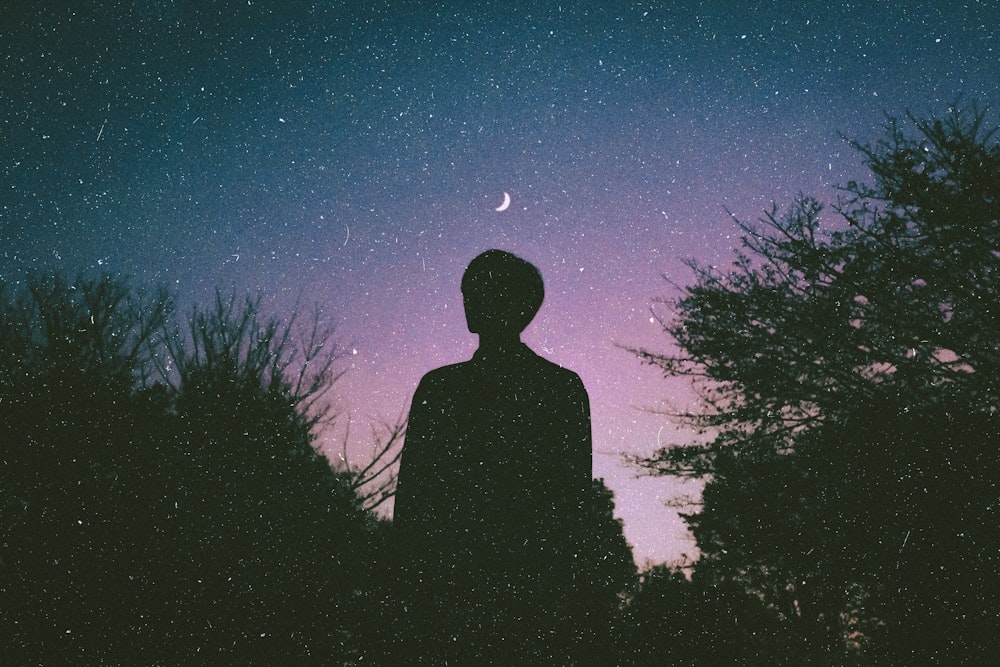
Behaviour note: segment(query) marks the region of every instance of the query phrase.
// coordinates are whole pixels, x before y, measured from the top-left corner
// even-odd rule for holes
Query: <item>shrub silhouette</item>
[[[369,583],[381,523],[360,505],[355,472],[334,470],[313,447],[315,427],[326,418],[321,400],[338,375],[332,370],[338,354],[328,334],[315,326],[299,339],[294,324],[259,318],[258,303],[217,300],[212,309],[192,313],[187,341],[171,321],[172,301],[164,291],[145,293],[121,279],[38,275],[0,294],[0,507],[3,511],[0,562],[0,625],[5,638],[0,654],[3,664],[56,663],[191,664],[300,662],[349,660],[358,653],[356,601]]]

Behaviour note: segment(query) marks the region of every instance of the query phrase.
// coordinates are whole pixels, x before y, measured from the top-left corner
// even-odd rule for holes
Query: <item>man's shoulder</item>
[[[472,369],[470,362],[465,361],[439,367],[427,372],[422,378],[420,382],[420,386],[427,387],[437,387],[462,381],[469,376]]]
[[[499,377],[511,374],[521,380],[544,385],[583,388],[583,382],[577,373],[541,356],[526,346],[522,346],[517,352],[500,364],[479,358],[443,366],[427,372],[420,381],[420,388],[425,392],[457,390],[483,382],[484,376]]]
[[[577,373],[550,360],[538,354],[529,348],[526,348],[530,354],[531,360],[539,370],[539,372],[544,373],[565,382],[583,383]]]

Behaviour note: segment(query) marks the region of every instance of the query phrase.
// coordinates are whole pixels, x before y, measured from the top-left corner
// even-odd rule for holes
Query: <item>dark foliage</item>
[[[375,431],[376,452],[368,466],[335,470],[313,447],[316,430],[332,421],[323,397],[337,379],[338,351],[328,331],[260,317],[259,301],[217,298],[210,308],[194,310],[182,330],[173,324],[173,302],[165,292],[146,293],[119,279],[38,275],[0,293],[0,577],[0,661],[4,664],[358,664],[375,660],[379,642],[390,632],[392,598],[382,584],[386,523],[370,511],[391,494],[393,479],[387,473],[395,460],[402,429],[398,424]],[[609,489],[595,480],[588,515],[588,542],[581,546],[581,562],[592,564],[584,571],[564,574],[591,582],[588,627],[576,629],[601,664],[613,663],[612,619],[635,571]]]
[[[761,601],[732,582],[712,581],[710,577],[696,576],[689,581],[680,571],[666,566],[656,566],[642,573],[635,588],[628,597],[622,616],[623,649],[617,664],[639,667],[666,665],[688,666],[709,665],[721,667],[743,665],[802,665],[803,648],[795,643],[795,638],[783,629],[777,614],[763,605]]]
[[[614,517],[614,495],[601,479],[595,479],[592,483],[585,522],[587,541],[580,547],[579,562],[590,565],[570,574],[584,582],[571,584],[595,599],[586,602],[590,611],[581,628],[576,633],[586,650],[581,652],[591,660],[582,664],[601,665],[615,665],[620,663],[621,654],[625,649],[617,627],[625,595],[635,584],[636,570],[631,549],[625,538],[621,520]]]
[[[337,354],[326,332],[314,328],[299,342],[294,325],[259,319],[257,304],[218,300],[213,309],[193,313],[186,338],[170,326],[171,301],[163,292],[145,295],[122,280],[33,276],[22,286],[4,291],[0,327],[0,416],[2,540],[0,544],[0,621],[4,638],[0,660],[5,664],[206,664],[345,663],[359,654],[357,600],[372,581],[381,523],[361,505],[356,471],[334,471],[313,446],[313,428],[325,417],[320,400],[337,376],[331,372]]]
[[[144,382],[152,365],[156,339],[172,308],[166,294],[143,295],[117,280],[30,275],[20,289],[6,288],[0,306],[0,507],[3,531],[0,554],[0,622],[3,626],[2,660],[6,664],[68,663],[100,660],[99,648],[129,635],[139,616],[132,614],[143,594],[139,566],[145,560],[144,545],[153,535],[145,515],[153,500],[151,478],[156,425],[162,422],[165,398],[147,389]]]
[[[638,350],[640,357],[670,373],[697,378],[704,409],[685,416],[707,436],[701,445],[669,447],[641,464],[656,473],[708,478],[702,510],[688,518],[703,553],[695,574],[717,585],[735,585],[761,600],[785,632],[810,648],[798,664],[983,664],[1000,649],[997,516],[1000,373],[1000,150],[982,112],[954,110],[941,120],[913,120],[912,134],[890,121],[885,140],[872,146],[854,145],[867,159],[875,184],[848,183],[831,225],[822,224],[820,203],[804,197],[783,216],[772,210],[758,226],[744,225],[744,247],[729,272],[692,266],[697,278],[676,303],[676,318],[664,325],[680,351],[673,355]],[[755,655],[761,645],[746,637],[744,655]]]

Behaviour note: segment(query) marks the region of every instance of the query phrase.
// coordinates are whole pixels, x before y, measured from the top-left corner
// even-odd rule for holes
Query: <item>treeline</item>
[[[197,308],[179,326],[172,297],[164,290],[146,290],[120,278],[36,274],[0,291],[0,628],[1,664],[206,664],[369,664],[397,615],[386,574],[391,523],[372,510],[392,490],[391,466],[403,432],[400,425],[383,430],[379,459],[356,468],[334,467],[315,448],[317,434],[338,419],[325,408],[339,376],[339,348],[317,320],[302,326],[261,315],[258,301],[217,298],[209,308]],[[591,505],[592,541],[583,548],[601,555],[595,575],[609,619],[635,576],[631,553],[614,512],[612,493],[595,479]]]
[[[396,426],[383,432],[385,457],[370,467],[336,468],[314,448],[318,432],[338,419],[324,408],[339,376],[337,345],[316,322],[286,323],[261,315],[259,301],[216,298],[209,308],[196,308],[179,327],[172,297],[164,290],[147,290],[121,278],[35,274],[4,288],[0,296],[0,615],[1,664],[205,664],[369,664],[398,613],[386,579],[391,522],[371,510],[393,481],[365,476],[391,461],[402,432]],[[748,647],[772,646],[774,656],[786,650],[787,634],[762,602],[735,586],[708,585],[661,566],[638,575],[606,485],[595,479],[591,501],[591,542],[583,546],[603,609],[592,630],[601,634],[593,665],[741,664]]]

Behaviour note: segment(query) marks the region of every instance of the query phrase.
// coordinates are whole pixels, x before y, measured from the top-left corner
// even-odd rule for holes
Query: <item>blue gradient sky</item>
[[[990,105],[1000,101],[1000,5],[993,2],[516,2],[192,2],[30,2],[7,12],[0,33],[0,278],[16,282],[26,269],[112,272],[171,287],[186,305],[211,299],[214,289],[260,292],[269,311],[284,314],[294,303],[319,304],[350,352],[337,403],[357,422],[401,414],[421,374],[434,367],[469,357],[476,341],[465,330],[458,287],[462,269],[475,254],[489,247],[508,248],[540,266],[548,299],[525,337],[538,352],[579,372],[592,395],[596,474],[608,480],[639,562],[695,553],[681,521],[663,502],[686,489],[667,479],[636,479],[618,453],[650,453],[660,443],[691,437],[642,407],[690,401],[683,382],[663,380],[614,344],[667,346],[649,315],[653,297],[671,294],[663,275],[682,283],[690,279],[681,258],[724,265],[740,239],[726,209],[750,221],[773,202],[789,203],[799,191],[832,201],[836,184],[866,177],[860,159],[840,137],[876,139],[885,115],[943,113],[958,97]],[[495,212],[506,190],[513,200],[508,212]]]

